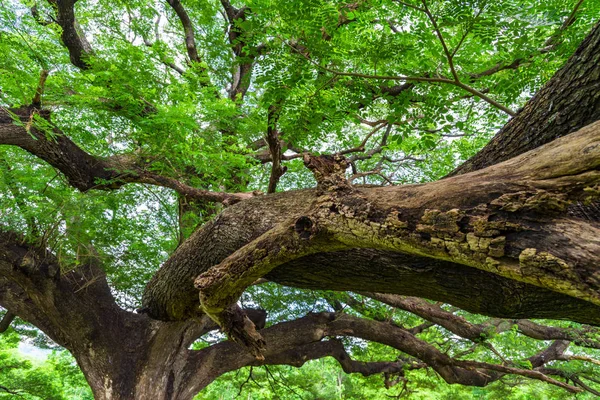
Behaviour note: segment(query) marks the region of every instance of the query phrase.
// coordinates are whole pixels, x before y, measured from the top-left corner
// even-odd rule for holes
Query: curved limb
[[[220,263],[197,277],[194,283],[196,288],[200,290],[200,302],[202,310],[219,325],[230,338],[245,346],[258,359],[263,359],[264,341],[244,312],[235,303],[246,288],[278,266],[298,258],[314,253],[340,250],[347,247],[332,240],[329,234],[318,225],[318,217],[314,216],[304,216],[282,223],[235,252]]]

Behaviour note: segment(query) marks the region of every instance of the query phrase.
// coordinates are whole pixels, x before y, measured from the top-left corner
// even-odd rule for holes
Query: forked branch
[[[49,112],[29,107],[24,107],[19,109],[0,109],[0,144],[17,146],[43,160],[64,174],[71,186],[84,192],[92,189],[101,190],[115,190],[129,183],[143,183],[170,188],[191,199],[204,200],[221,203],[228,205],[253,197],[254,193],[235,193],[215,192],[192,187],[173,178],[147,171],[137,163],[135,155],[120,155],[104,158],[94,156],[86,152],[71,140],[60,130],[52,125]],[[37,123],[38,118],[43,120],[41,125]]]

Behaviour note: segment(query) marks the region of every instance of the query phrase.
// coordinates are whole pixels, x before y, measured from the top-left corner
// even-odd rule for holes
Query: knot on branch
[[[302,216],[296,220],[294,227],[295,232],[299,235],[301,239],[305,239],[305,240],[309,239],[313,234],[315,230],[313,221],[308,216]]]
[[[314,156],[306,154],[303,159],[306,167],[311,170],[317,182],[319,188],[329,190],[338,190],[352,187],[346,178],[345,172],[349,165],[349,164],[345,157],[341,154]]]

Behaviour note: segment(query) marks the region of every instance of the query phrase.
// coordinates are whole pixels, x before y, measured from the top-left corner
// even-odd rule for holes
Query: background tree
[[[419,2],[382,1],[212,2],[81,2],[56,0],[43,3],[2,2],[0,125],[1,163],[0,305],[7,309],[2,325],[9,326],[16,314],[72,353],[97,398],[191,398],[224,373],[250,366],[239,386],[261,379],[291,395],[333,396],[299,382],[281,384],[282,365],[300,366],[309,360],[332,356],[344,372],[374,376],[395,395],[412,394],[431,385],[433,372],[447,383],[502,390],[534,379],[566,392],[598,395],[598,330],[600,234],[594,198],[598,196],[600,137],[600,28],[595,20],[600,7],[596,1]],[[357,398],[384,394],[371,386],[369,394],[352,391]],[[234,341],[226,341],[216,331],[220,326]],[[452,173],[452,177],[422,185],[397,185],[433,181]],[[24,389],[4,385],[8,394]],[[472,157],[503,126],[489,145]],[[530,317],[565,321],[532,321]]]

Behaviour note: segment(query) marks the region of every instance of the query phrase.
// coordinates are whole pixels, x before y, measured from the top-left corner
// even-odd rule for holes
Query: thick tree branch
[[[564,355],[570,344],[568,341],[556,340],[551,345],[546,348],[539,351],[528,359],[534,369],[542,366],[549,362],[556,360],[560,360]]]
[[[21,244],[20,239],[10,234],[1,234],[0,239],[0,284],[4,289],[0,294],[0,304],[12,310],[25,319],[38,325],[55,340],[70,349],[75,354],[88,379],[102,389],[107,381],[114,385],[122,385],[127,380],[118,380],[116,373],[123,377],[123,367],[136,365],[150,372],[155,365],[177,366],[177,380],[185,381],[187,385],[176,385],[177,389],[165,387],[165,392],[175,398],[188,399],[223,373],[248,365],[284,364],[299,366],[308,360],[330,356],[338,360],[345,372],[369,375],[383,373],[402,375],[406,370],[431,367],[447,382],[478,386],[484,386],[507,374],[514,374],[543,381],[574,392],[579,389],[554,380],[538,370],[533,371],[501,365],[464,361],[449,357],[430,344],[417,338],[408,331],[388,323],[362,319],[342,314],[325,313],[315,314],[293,321],[279,324],[260,331],[266,342],[263,361],[243,352],[237,343],[225,342],[197,351],[187,350],[191,343],[200,335],[216,327],[204,317],[197,322],[171,323],[152,322],[143,316],[136,316],[118,309],[102,276],[96,275],[91,267],[60,277],[57,266],[52,256],[34,247]],[[360,362],[351,359],[339,341],[332,339],[338,336],[355,337],[388,345],[415,358],[388,362]],[[543,366],[546,362],[560,358],[566,347],[565,343],[556,343],[529,359],[535,368]],[[143,379],[134,389],[120,388],[141,397],[156,381]],[[140,353],[130,349],[151,344],[149,353]],[[264,312],[258,312],[253,320],[258,324],[264,320]],[[98,398],[107,398],[103,392],[97,392]],[[145,376],[132,370],[133,376]],[[54,297],[54,301],[48,301],[48,296]],[[142,356],[143,361],[133,361]]]
[[[195,188],[185,184],[173,178],[162,176],[145,170],[136,164],[135,157],[121,155],[104,158],[96,157],[86,152],[69,139],[58,129],[54,127],[43,130],[37,127],[36,118],[43,118],[48,124],[50,116],[47,112],[26,107],[18,109],[0,109],[0,144],[17,146],[27,151],[46,162],[60,171],[65,175],[72,186],[84,192],[91,189],[104,190],[115,190],[129,183],[143,183],[170,188],[190,199],[202,200],[230,204],[252,197],[253,193],[236,193],[214,192]]]
[[[83,70],[90,68],[88,60],[94,53],[82,30],[75,18],[74,7],[76,0],[49,0],[50,3],[55,6],[57,13],[57,23],[61,26],[62,30],[61,38],[65,47],[69,50],[70,59],[72,64]]]
[[[215,324],[206,317],[198,320],[173,323],[158,323],[145,316],[123,311],[115,302],[103,271],[95,265],[87,264],[66,273],[61,273],[61,267],[54,256],[42,248],[25,243],[23,238],[15,234],[0,231],[0,305],[24,320],[35,325],[57,343],[70,351],[75,357],[94,393],[94,398],[102,400],[114,399],[113,393],[127,393],[127,398],[149,398],[148,393],[158,393],[154,388],[146,392],[145,382],[155,386],[167,369],[177,370],[176,365],[182,352],[187,352],[189,347],[198,336],[216,328]],[[257,325],[264,324],[264,312],[248,310],[249,314]],[[155,362],[160,363],[162,367],[154,370],[149,367]],[[191,399],[193,395],[180,398]]]
[[[278,363],[275,357],[271,362],[298,366],[297,363],[303,363],[305,359],[316,359],[330,356],[337,360],[345,373],[358,373],[364,376],[369,376],[382,373],[397,374],[403,374],[405,370],[414,369],[415,365],[401,361],[387,362],[364,362],[353,360],[346,351],[341,341],[335,339],[331,339],[327,341],[313,343],[301,347],[300,352],[304,351],[305,355],[299,358],[293,351],[278,355],[282,358]],[[419,364],[423,368],[426,364]]]
[[[331,323],[327,331],[330,335],[340,334],[354,336],[388,345],[414,357],[422,361],[431,367],[445,380],[449,383],[458,383],[475,386],[484,386],[500,378],[501,374],[494,374],[493,371],[524,376],[529,378],[541,380],[574,392],[579,392],[577,388],[556,381],[540,373],[532,373],[528,370],[487,363],[482,363],[458,360],[449,357],[430,344],[411,335],[403,329],[389,324],[343,315]]]
[[[252,324],[235,304],[243,291],[274,268],[286,262],[315,252],[328,245],[332,246],[326,237],[322,238],[319,234],[319,226],[309,217],[302,217],[296,220],[289,220],[267,232],[232,254],[218,265],[213,267],[195,279],[194,285],[200,292],[200,301],[202,310],[220,325],[230,338],[245,345],[257,359],[263,359],[264,341],[256,332]]]
[[[510,321],[516,324],[521,333],[529,337],[540,340],[557,340],[568,341],[580,346],[600,349],[600,333],[596,327],[585,326],[580,328],[563,328],[540,325],[532,321],[522,320]]]
[[[384,252],[410,254],[415,261],[424,256],[474,268],[518,282],[524,282],[598,305],[597,288],[593,276],[600,251],[598,227],[566,218],[565,212],[569,202],[595,195],[599,177],[598,172],[600,125],[594,124],[578,132],[502,164],[474,173],[423,185],[326,191],[325,196],[309,191],[287,192],[234,208],[182,245],[150,284],[145,301],[157,318],[174,318],[164,314],[163,306],[173,315],[184,314],[197,303],[187,280],[175,285],[181,291],[176,295],[163,285],[173,283],[168,274],[170,267],[199,274],[220,263],[236,249],[240,249],[248,243],[245,238],[269,231],[280,224],[281,235],[265,236],[263,245],[276,249],[274,238],[291,237],[286,230],[302,217],[307,217],[322,228],[322,233],[333,241],[312,255],[324,254],[344,248],[355,249],[377,249],[382,260],[390,256]],[[451,301],[437,297],[442,293],[464,293],[465,285],[458,285],[450,290],[431,291],[428,295],[414,287],[409,291],[395,279],[374,278],[362,282],[369,290],[421,296],[449,302],[471,310],[474,305],[482,312],[500,317],[527,318],[550,305],[536,301],[524,314],[511,305],[505,310],[462,301],[453,296]],[[301,276],[265,261],[270,280],[314,287],[320,278],[324,288],[356,289],[347,276],[361,270],[362,277],[372,275],[360,268],[351,273],[355,261],[338,256],[344,262],[329,270],[323,268],[331,261],[319,261],[323,271],[328,270],[329,278],[315,272]],[[190,265],[187,259],[204,247],[199,240],[224,242],[224,237],[215,238],[215,229],[237,232],[223,252],[210,251],[214,258]],[[582,321],[574,311],[563,314],[568,301],[563,297],[563,307],[553,307],[554,318],[577,318],[579,322],[598,323],[591,312]],[[488,297],[495,280],[488,277],[487,289],[477,295],[497,305],[499,298]],[[450,272],[455,268],[444,268],[447,278],[442,285],[452,285]],[[249,226],[243,227],[236,223],[241,215]],[[390,267],[379,264],[381,274]],[[242,287],[261,277],[260,273]],[[295,255],[286,264],[294,264]],[[163,297],[170,305],[161,305]],[[181,298],[179,305],[170,303]],[[317,197],[319,206],[313,206]]]
[[[186,49],[191,63],[194,63],[200,66],[202,61],[198,54],[198,53],[195,41],[193,25],[187,13],[180,0],[167,0],[168,4],[172,7],[182,24],[184,29],[185,41]],[[207,71],[206,67],[199,66],[200,72],[205,74]]]
[[[351,189],[343,176],[347,163],[341,156],[312,158],[305,161],[316,177],[321,194],[300,218],[287,220],[235,252],[219,264],[199,276],[194,283],[200,291],[203,310],[228,331],[233,331],[219,314],[236,301],[246,287],[284,263],[312,254],[359,248],[371,248],[434,257],[464,264],[512,279],[523,281],[600,305],[598,280],[587,276],[595,274],[595,265],[600,262],[600,231],[597,227],[555,217],[566,211],[569,202],[594,196],[600,186],[600,123],[596,123],[577,132],[501,164],[476,173],[423,185],[426,194],[406,193],[415,189],[407,186],[396,189],[391,204],[385,202],[382,187],[374,198]],[[453,209],[425,208],[422,202],[431,197],[451,200]],[[514,219],[510,216],[529,211],[528,220]],[[503,195],[494,194],[494,189],[485,187],[490,184],[503,188]],[[410,199],[417,199],[419,211],[410,210]],[[401,206],[396,206],[398,198],[404,198]],[[571,246],[558,246],[566,240]],[[578,241],[577,250],[571,244]]]

